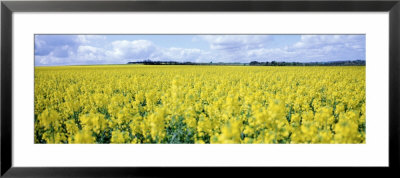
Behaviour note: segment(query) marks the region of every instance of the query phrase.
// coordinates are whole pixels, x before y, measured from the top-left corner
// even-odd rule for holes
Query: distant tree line
[[[211,62],[207,63],[189,62],[185,62],[169,61],[161,61],[143,60],[145,61],[131,62],[126,63],[129,64],[135,64],[152,65],[250,65],[247,63],[221,63],[223,62],[215,63]]]
[[[362,60],[356,60],[352,61],[348,60],[349,61],[338,61],[320,62],[279,62],[275,61],[269,62],[263,62],[253,61],[248,64],[251,66],[364,66],[366,63],[366,61]]]
[[[145,61],[133,62],[129,62],[126,64],[136,64],[153,65],[198,65],[198,63],[189,62],[185,62],[169,61],[159,61],[143,60]]]
[[[263,62],[253,61],[249,63],[221,63],[223,62],[215,63],[211,63],[213,62],[207,63],[186,62],[168,61],[161,61],[143,60],[145,61],[131,62],[126,63],[129,64],[134,64],[155,65],[240,65],[261,66],[365,66],[366,62],[365,60],[344,61],[340,61],[318,62],[279,62],[275,61],[267,62]]]

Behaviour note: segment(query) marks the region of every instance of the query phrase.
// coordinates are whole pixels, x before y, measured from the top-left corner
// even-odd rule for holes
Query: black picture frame
[[[400,79],[400,0],[366,0],[362,1],[350,0],[343,1],[323,0],[305,0],[297,1],[283,0],[279,1],[273,0],[249,1],[110,1],[1,1],[1,122],[1,176],[8,177],[117,177],[148,176],[179,176],[206,175],[211,171],[222,174],[248,175],[247,170],[251,170],[250,174],[259,173],[265,173],[267,169],[277,169],[285,174],[294,172],[305,174],[311,170],[300,171],[298,167],[289,169],[296,169],[296,171],[286,171],[279,167],[248,168],[237,168],[219,167],[218,169],[209,167],[196,168],[188,167],[184,168],[150,167],[110,167],[40,168],[25,168],[13,167],[12,162],[12,66],[12,24],[13,12],[99,12],[150,11],[170,12],[201,11],[207,12],[218,11],[232,12],[239,11],[271,11],[275,12],[279,11],[313,12],[317,11],[324,12],[389,12],[389,136],[389,167],[360,168],[362,167],[343,168],[350,172],[367,173],[372,170],[379,170],[385,172],[397,171],[399,167],[399,142],[400,128],[399,123]],[[325,170],[332,174],[340,174],[327,168],[316,168]]]

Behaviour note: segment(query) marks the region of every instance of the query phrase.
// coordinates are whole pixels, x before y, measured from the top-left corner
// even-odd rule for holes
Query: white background
[[[13,26],[13,166],[19,167],[28,166],[129,166],[388,166],[388,13],[245,13],[150,13],[14,13]],[[268,144],[249,144],[245,145],[225,144],[216,145],[174,144],[169,145],[155,144],[140,145],[128,144],[116,144],[106,145],[96,144],[86,145],[72,144],[68,145],[34,144],[34,101],[34,37],[36,33],[45,34],[199,34],[354,34],[366,34],[367,88],[367,115],[367,137],[366,144],[294,144],[290,145]]]

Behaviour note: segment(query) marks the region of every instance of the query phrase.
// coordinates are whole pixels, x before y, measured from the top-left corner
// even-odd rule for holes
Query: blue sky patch
[[[110,64],[124,64],[128,62],[132,62],[145,60],[162,61],[197,62],[236,62],[247,63],[253,61],[265,62],[270,61],[301,62],[315,62],[332,61],[355,60],[365,60],[365,35],[35,35],[35,66],[71,65]]]

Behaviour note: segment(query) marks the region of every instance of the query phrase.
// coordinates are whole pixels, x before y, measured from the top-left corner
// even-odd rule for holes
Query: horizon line
[[[153,61],[149,60],[135,61],[130,61],[126,63],[122,63],[102,64],[72,64],[52,65],[34,65],[34,67],[45,67],[64,66],[87,66],[106,65],[132,65],[134,64],[129,64],[130,62],[137,63],[142,63],[144,66],[143,62],[149,61],[152,62],[175,62],[183,64],[183,63],[200,64],[212,64],[210,65],[217,64],[249,64],[252,62],[257,62],[262,63],[271,62],[284,63],[282,62],[289,63],[298,63],[302,64],[319,63],[329,63],[340,62],[357,61],[361,61],[366,62],[366,60],[361,59],[358,59],[354,60],[345,60],[325,61],[319,61],[303,62],[291,61],[293,62],[283,61],[268,61],[262,62],[264,61],[260,61],[242,62],[211,62],[213,63],[207,62],[192,62],[186,61],[182,62],[174,61]],[[177,64],[175,65],[179,65],[181,64]]]

